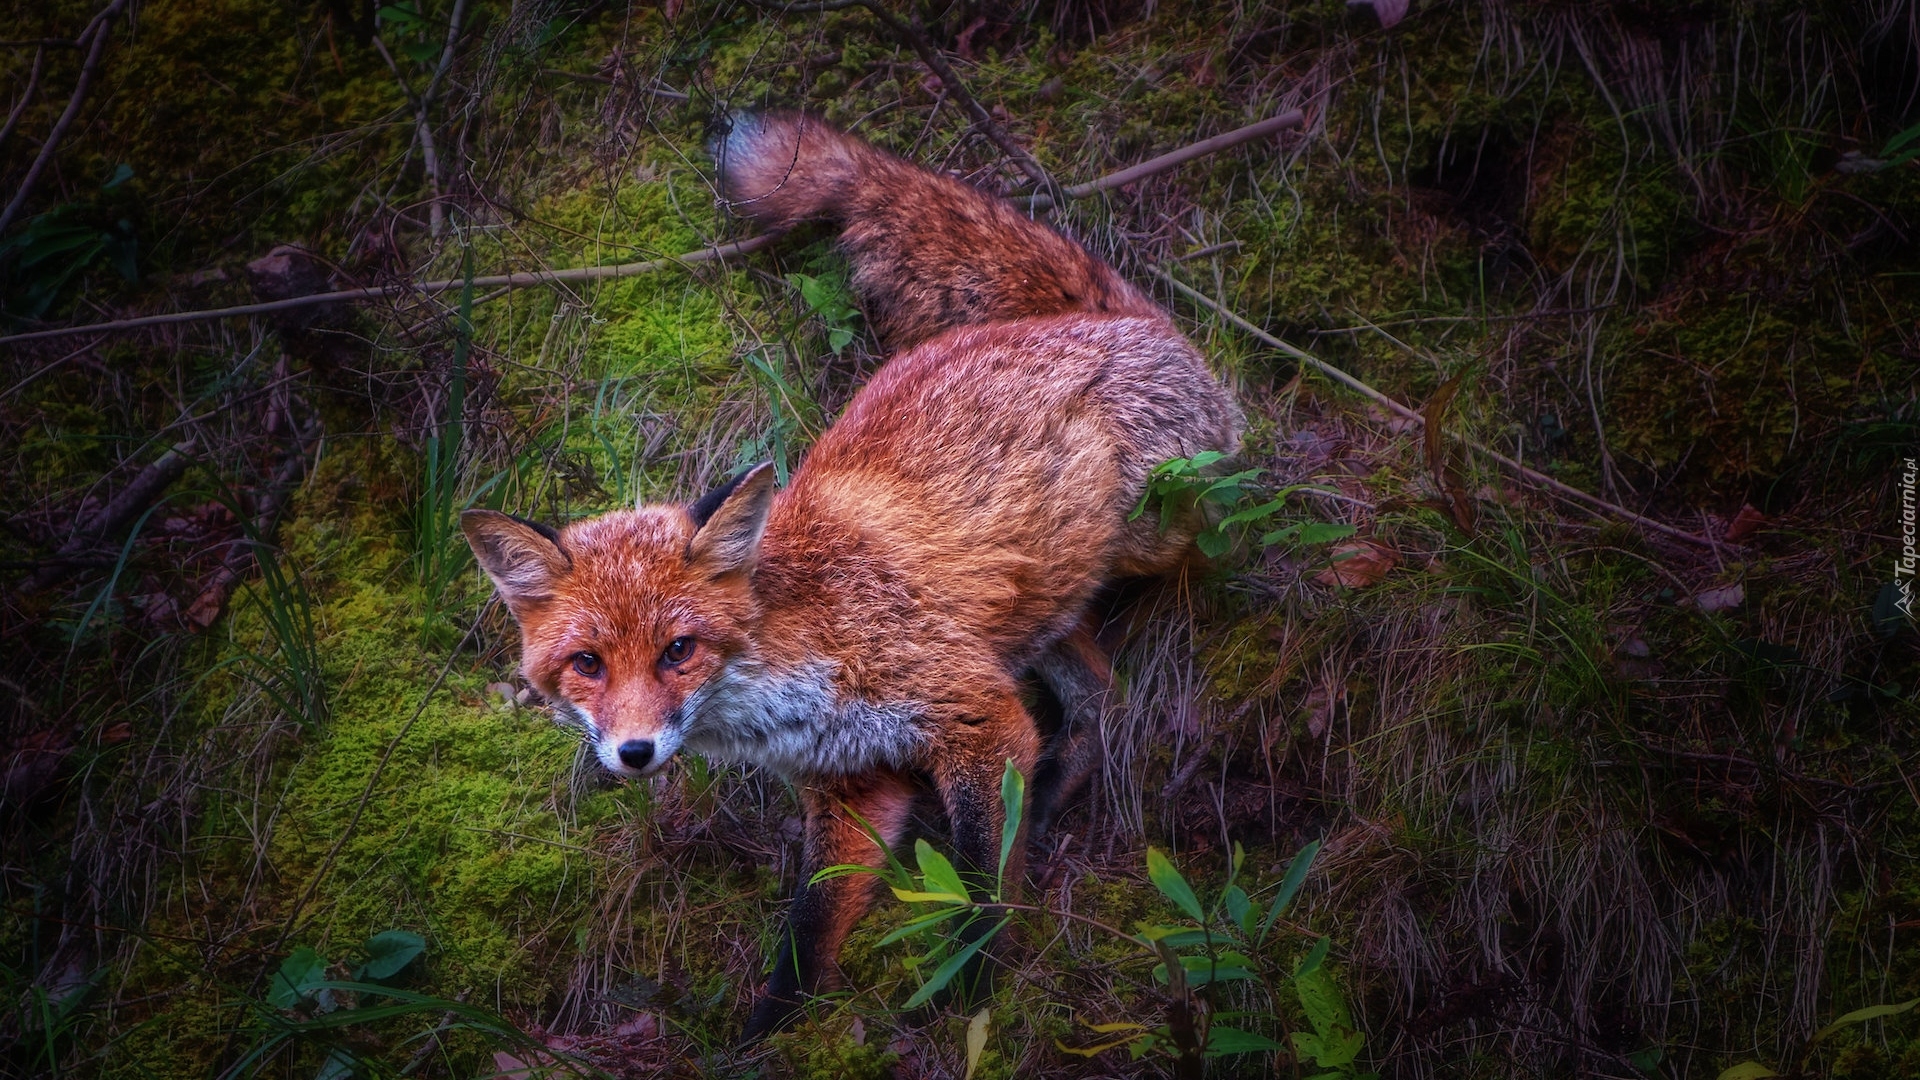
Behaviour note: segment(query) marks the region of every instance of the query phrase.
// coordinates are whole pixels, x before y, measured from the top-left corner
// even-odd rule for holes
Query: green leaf
[[[110,177],[102,186],[102,190],[113,190],[133,178],[135,174],[134,168],[130,164],[122,163],[117,165]]]
[[[1735,1065],[1721,1072],[1716,1080],[1763,1080],[1770,1077],[1779,1077],[1780,1073],[1757,1061],[1750,1061]]]
[[[1191,887],[1165,854],[1156,847],[1149,847],[1146,859],[1149,877],[1158,890],[1175,904],[1178,908],[1196,921],[1204,921],[1203,909]]]
[[[1226,952],[1216,959],[1205,955],[1191,955],[1178,957],[1188,986],[1198,986],[1213,983],[1249,980],[1255,978],[1249,960],[1241,954]],[[1153,979],[1162,984],[1167,983],[1167,966],[1162,962],[1153,969]]]
[[[971,896],[958,873],[947,858],[932,847],[925,839],[915,840],[916,859],[925,885],[929,894],[945,898],[957,898],[964,903]]]
[[[829,347],[836,356],[840,355],[855,336],[854,331],[843,328],[830,328],[828,336]]]
[[[1195,542],[1200,551],[1209,558],[1219,558],[1232,549],[1233,542],[1230,536],[1216,529],[1208,529],[1196,535]]]
[[[1227,887],[1223,895],[1223,903],[1230,922],[1251,937],[1254,931],[1254,922],[1256,912],[1247,893],[1237,885]]]
[[[394,977],[425,950],[425,940],[419,935],[405,930],[393,929],[375,935],[367,940],[364,947],[368,957],[355,974],[354,978],[377,982]]]
[[[1357,527],[1351,524],[1343,524],[1319,522],[1307,522],[1302,524],[1296,539],[1300,544],[1315,544],[1326,543],[1352,536],[1357,532]]]
[[[1025,780],[1010,757],[1005,763],[1001,787],[1001,797],[1004,813],[1003,833],[996,880],[1004,881],[1008,860],[1016,842],[1024,812]]]
[[[975,940],[949,957],[907,1001],[902,1008],[913,1009],[929,1000],[948,985],[969,959],[980,951],[1011,920],[1011,916],[1004,916],[997,921],[994,926]]]
[[[1323,1068],[1335,1069],[1350,1065],[1364,1047],[1364,1035],[1350,1029],[1342,1029],[1324,1033],[1293,1032],[1292,1036],[1296,1050],[1302,1057],[1310,1058]]]
[[[1870,1006],[1844,1014],[1814,1034],[1813,1041],[1820,1041],[1846,1026],[1907,1012],[1920,1005],[1920,997],[1899,1004]]]
[[[282,1009],[291,1009],[313,993],[314,989],[325,980],[326,960],[312,949],[304,946],[293,951],[282,964],[270,981],[266,999],[269,1004]]]
[[[883,946],[930,929],[957,915],[970,911],[970,906],[951,906],[916,918],[891,931],[882,938],[878,945]]]
[[[1343,995],[1328,973],[1323,969],[1318,969],[1296,976],[1293,981],[1296,993],[1313,1030],[1323,1035],[1342,1029],[1352,1029],[1352,1023]]]
[[[896,898],[904,902],[913,903],[927,903],[932,902],[947,903],[971,906],[972,902],[970,897],[958,893],[915,891],[892,886],[892,891]]]
[[[1207,1056],[1276,1051],[1284,1049],[1284,1045],[1258,1033],[1215,1025],[1208,1030],[1205,1052]]]
[[[1293,974],[1296,979],[1313,974],[1319,970],[1330,947],[1330,938],[1323,935],[1307,953]]]
[[[1314,840],[1304,847],[1291,862],[1261,926],[1257,940],[1263,943],[1279,916],[1283,914],[1303,883],[1306,875],[1321,846],[1320,841]]]

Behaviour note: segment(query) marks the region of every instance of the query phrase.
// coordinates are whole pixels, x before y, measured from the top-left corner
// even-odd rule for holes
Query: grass
[[[514,632],[451,536],[454,512],[474,500],[553,523],[643,500],[692,498],[749,459],[794,461],[879,361],[821,233],[799,233],[746,264],[371,312],[339,334],[224,322],[78,349],[82,340],[0,353],[0,389],[60,360],[5,401],[2,562],[34,563],[165,441],[194,434],[233,508],[185,486],[50,594],[6,597],[1,624],[7,788],[4,1067],[24,1074],[218,1076],[270,1037],[287,1040],[242,1071],[311,1077],[338,1045],[375,1073],[401,1071],[450,1012],[458,1021],[409,1075],[475,1075],[503,1048],[553,1047],[621,1075],[1167,1075],[1168,1059],[1073,1055],[1101,1024],[1165,1024],[1170,989],[1083,916],[1132,933],[1182,917],[1143,865],[1156,847],[1202,897],[1222,896],[1236,844],[1245,882],[1274,883],[1308,840],[1325,841],[1289,915],[1321,936],[1365,1048],[1353,1067],[1396,1077],[1550,1075],[1709,1077],[1747,1060],[1829,1077],[1904,1077],[1920,1059],[1912,1013],[1885,1014],[1814,1037],[1847,1013],[1920,995],[1910,910],[1917,901],[1913,629],[1874,614],[1887,569],[1892,467],[1914,448],[1917,166],[1837,170],[1846,150],[1889,158],[1910,128],[1872,8],[1776,5],[1641,20],[1628,9],[1451,2],[1383,34],[1346,21],[1340,3],[1163,6],[1058,3],[926,18],[978,96],[1056,176],[1080,181],[1295,104],[1309,107],[1310,131],[1198,162],[1057,217],[1123,268],[1168,264],[1197,289],[1417,407],[1448,394],[1445,422],[1546,472],[1693,531],[1722,535],[1748,505],[1761,521],[1741,546],[1699,552],[1589,518],[1466,461],[1435,468],[1419,438],[1214,320],[1163,297],[1241,394],[1262,490],[1293,491],[1282,518],[1334,523],[1394,554],[1396,567],[1365,588],[1326,585],[1327,547],[1274,543],[1130,600],[1112,615],[1121,675],[1102,782],[1032,858],[1035,914],[1008,932],[986,1017],[904,1009],[920,983],[893,934],[913,912],[884,904],[848,943],[848,985],[806,1029],[750,1052],[732,1046],[797,866],[790,794],[770,778],[688,763],[657,783],[610,787],[539,708],[514,705]],[[989,187],[1023,182],[863,12],[779,16],[746,4],[474,6],[438,122],[463,163],[441,244],[428,238],[413,120],[382,60],[327,9],[230,0],[140,13],[32,214],[71,204],[126,220],[138,239],[138,282],[98,259],[66,276],[49,319],[243,301],[242,257],[297,239],[362,280],[610,262],[690,250],[726,234],[708,191],[700,127],[712,104],[799,104]],[[270,1004],[271,976],[300,949],[338,959],[393,928],[425,942],[375,1025]],[[245,535],[247,488],[288,441],[264,416],[313,412],[327,435],[274,536]],[[228,544],[253,543],[257,566],[211,634],[178,623]],[[1275,1034],[1339,1018],[1295,993],[1258,1001]],[[21,132],[44,132],[74,75],[57,49]],[[71,35],[92,7],[65,2],[15,21]],[[1216,1058],[1207,1075],[1266,1075],[1273,1058]],[[57,765],[28,792],[19,766],[45,747]],[[1290,973],[1299,941],[1248,958]],[[1738,583],[1741,603],[1709,611],[1695,598]],[[10,313],[31,283],[0,261]],[[14,87],[31,52],[0,55]],[[618,85],[541,74],[613,72]]]

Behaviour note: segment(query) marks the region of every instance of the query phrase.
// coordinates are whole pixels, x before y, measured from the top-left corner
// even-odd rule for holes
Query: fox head
[[[702,688],[752,648],[750,635],[757,617],[751,579],[773,495],[773,469],[765,463],[744,473],[690,507],[654,506],[603,515],[554,530],[491,510],[468,510],[460,518],[467,541],[521,628],[524,673],[537,689],[584,724],[600,761],[616,774],[635,776],[656,772],[683,746]]]

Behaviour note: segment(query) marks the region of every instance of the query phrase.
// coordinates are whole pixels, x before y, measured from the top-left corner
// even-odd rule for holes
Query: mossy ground
[[[1909,124],[1920,47],[1851,5],[1428,4],[1392,33],[1321,2],[1255,5],[1072,3],[924,8],[928,31],[1004,125],[1060,178],[1082,181],[1296,104],[1310,128],[1078,204],[1055,219],[1145,283],[1152,262],[1270,330],[1417,406],[1452,386],[1445,424],[1580,488],[1727,544],[1706,550],[1582,513],[1369,407],[1168,292],[1249,411],[1248,464],[1324,489],[1286,512],[1352,523],[1397,561],[1362,589],[1325,584],[1325,549],[1249,551],[1141,601],[1120,654],[1128,701],[1115,717],[1104,784],[1034,858],[1035,900],[1122,927],[1172,914],[1140,870],[1148,842],[1217,887],[1236,840],[1263,890],[1308,839],[1326,841],[1294,919],[1334,939],[1333,967],[1369,1040],[1361,1062],[1390,1076],[1712,1075],[1738,1060],[1859,1079],[1912,1075],[1920,1056],[1914,1013],[1809,1039],[1847,1009],[1920,997],[1915,631],[1873,607],[1890,572],[1896,465],[1918,448],[1920,166],[1859,166]],[[259,1005],[281,960],[307,946],[350,975],[370,934],[406,928],[428,943],[399,986],[493,1010],[544,1043],[626,1075],[958,1076],[967,1018],[897,1010],[916,980],[883,937],[908,911],[884,904],[847,946],[848,991],[805,1027],[752,1054],[731,1047],[798,867],[792,798],[776,780],[689,763],[657,784],[605,785],[540,708],[512,705],[514,630],[431,507],[478,501],[556,522],[641,500],[689,498],[746,461],[792,462],[881,359],[864,335],[839,353],[785,275],[841,273],[824,234],[802,230],[767,255],[589,286],[476,293],[370,308],[324,329],[237,320],[1,353],[7,564],[24,577],[159,450],[192,435],[199,463],[135,533],[102,538],[68,580],[5,602],[8,810],[4,917],[7,1068],[27,1075],[216,1075],[294,1014]],[[431,237],[412,106],[345,4],[140,5],[30,209],[139,235],[139,281],[92,257],[49,300],[10,255],[0,285],[8,316],[60,321],[244,301],[243,261],[297,241],[356,283],[630,262],[696,250],[729,234],[707,185],[702,126],[714,104],[806,106],[908,156],[1005,190],[1023,183],[911,53],[861,10],[779,16],[747,4],[474,5],[435,113],[449,230]],[[1126,945],[1064,919],[1034,916],[1006,951],[978,1076],[1165,1074],[1165,1059],[1067,1055],[1099,1021],[1161,1022],[1162,994]],[[313,1076],[335,1050],[382,1074],[472,1075],[527,1047],[440,1024],[443,1007],[294,1040],[249,1071]],[[326,433],[268,538],[277,579],[254,564],[210,631],[184,622],[307,419]],[[379,30],[414,91],[428,84],[449,3]],[[78,72],[75,51],[53,49],[21,132],[46,132]],[[12,12],[34,35],[72,36],[93,9],[66,1]],[[1286,994],[1229,999],[1270,1034],[1305,1022]],[[1210,1075],[1266,1075],[1284,1059],[1217,1058]],[[1289,931],[1262,961],[1284,971],[1312,939]],[[25,170],[19,133],[0,172],[9,195]],[[11,49],[0,66],[17,89],[33,53]],[[458,467],[430,474],[430,443]]]

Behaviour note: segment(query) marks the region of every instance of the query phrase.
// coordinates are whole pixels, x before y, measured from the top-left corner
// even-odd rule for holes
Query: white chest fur
[[[922,710],[914,703],[879,704],[840,697],[833,682],[834,666],[821,660],[779,673],[755,661],[737,658],[690,697],[680,711],[684,748],[722,760],[758,764],[791,779],[860,773],[881,766],[904,766],[924,745],[926,739],[919,720]]]

